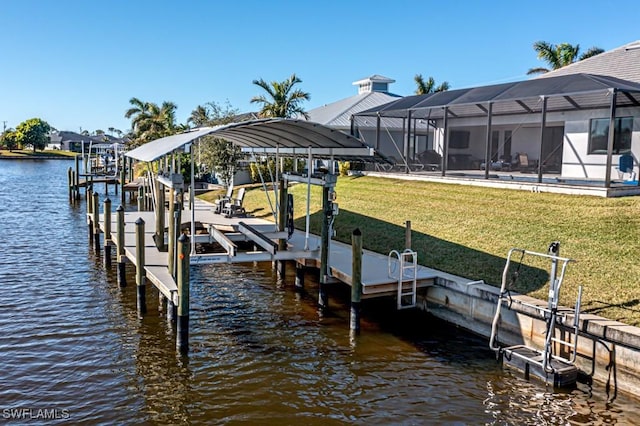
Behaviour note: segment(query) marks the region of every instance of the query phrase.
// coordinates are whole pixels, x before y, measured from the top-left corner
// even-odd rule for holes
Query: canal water
[[[147,287],[148,314],[141,319],[137,316],[133,270],[128,271],[129,286],[120,290],[113,271],[105,271],[87,241],[84,203],[71,206],[67,200],[66,171],[72,161],[5,161],[0,161],[0,362],[0,424],[237,424],[611,424],[635,424],[638,402],[623,396],[605,393],[602,386],[592,389],[582,384],[572,391],[556,392],[537,382],[529,382],[499,367],[486,341],[419,313],[395,312],[392,305],[379,302],[365,304],[361,336],[349,337],[347,299],[337,287],[330,302],[333,308],[322,316],[315,307],[315,285],[308,285],[308,295],[294,292],[290,275],[283,283],[274,277],[268,265],[234,265],[193,267],[192,272],[191,350],[188,356],[179,356],[175,349],[175,328],[158,312],[157,291]],[[119,197],[111,194],[115,206]]]

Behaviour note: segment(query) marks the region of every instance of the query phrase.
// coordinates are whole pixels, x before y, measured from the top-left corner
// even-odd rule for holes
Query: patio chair
[[[533,161],[529,160],[528,155],[529,154],[523,153],[519,153],[518,156],[518,160],[520,171],[521,172],[532,172],[536,170],[537,166]]]
[[[226,194],[219,197],[214,203],[214,212],[218,214],[220,214],[222,211],[226,203],[230,201],[232,199],[233,189],[233,185],[229,185],[227,188]]]
[[[223,215],[228,218],[240,215],[245,214],[245,210],[243,206],[243,200],[245,193],[245,188],[241,188],[238,192],[237,198],[232,198],[227,202],[225,204],[222,210]]]
[[[634,181],[636,176],[634,169],[634,159],[632,155],[628,154],[622,154],[619,159],[619,164],[617,168],[619,179],[624,180],[625,174],[629,174],[629,179],[625,181]]]

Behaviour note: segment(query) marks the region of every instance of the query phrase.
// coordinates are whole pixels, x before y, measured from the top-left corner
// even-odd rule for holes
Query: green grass
[[[334,224],[338,240],[350,242],[351,232],[357,227],[361,229],[365,248],[381,253],[404,248],[404,224],[409,219],[412,224],[412,248],[418,251],[420,264],[474,280],[479,279],[499,287],[507,253],[513,247],[545,253],[551,241],[561,241],[560,255],[577,261],[569,265],[561,294],[561,303],[570,307],[574,304],[578,286],[583,285],[583,310],[592,313],[634,325],[640,325],[640,263],[637,259],[640,250],[640,197],[608,199],[595,197],[552,194],[368,177],[340,177],[336,189],[340,211]],[[546,284],[549,261],[532,261],[528,258],[513,289],[544,300],[547,298]],[[248,212],[270,219],[270,209],[261,187],[255,187],[246,192],[244,204]],[[306,201],[306,185],[294,185],[289,192],[294,194],[296,227],[303,230]],[[311,200],[312,232],[320,234],[320,188],[313,188]]]
[[[26,158],[30,157],[34,158],[43,157],[49,158],[54,157],[73,157],[79,154],[69,151],[57,150],[53,150],[37,151],[34,153],[32,149],[24,150],[16,150],[10,151],[3,148],[0,152],[0,157]]]

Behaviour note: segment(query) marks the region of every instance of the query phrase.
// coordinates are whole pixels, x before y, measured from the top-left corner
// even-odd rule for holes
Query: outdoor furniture
[[[417,155],[418,160],[424,165],[427,170],[432,171],[440,170],[442,158],[443,157],[434,150],[425,150],[418,154]]]
[[[533,160],[529,160],[528,155],[529,154],[523,153],[518,153],[518,160],[519,164],[520,172],[532,172],[536,170],[537,166]]]
[[[233,189],[233,185],[229,185],[227,188],[227,191],[225,195],[219,197],[214,203],[214,212],[219,215],[222,211],[226,203],[227,203],[232,199]]]
[[[634,169],[634,159],[632,155],[628,154],[622,154],[619,159],[619,163],[617,168],[619,177],[619,179],[624,180],[625,174],[630,174],[628,181],[634,181],[636,176]]]
[[[223,215],[228,218],[236,216],[241,214],[245,214],[245,210],[243,206],[243,200],[245,193],[245,188],[240,188],[237,198],[232,198],[226,202],[222,210]]]

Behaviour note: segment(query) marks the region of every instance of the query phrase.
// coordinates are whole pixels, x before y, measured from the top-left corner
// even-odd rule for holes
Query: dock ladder
[[[388,258],[388,273],[389,277],[398,281],[397,294],[397,310],[415,307],[417,302],[417,252],[410,249],[406,249],[402,252],[395,250],[390,251]]]
[[[559,242],[552,242],[547,254],[532,252],[523,249],[513,248],[509,251],[502,279],[502,283],[498,302],[492,325],[489,347],[501,356],[504,364],[524,372],[527,379],[531,374],[556,387],[574,386],[578,371],[575,365],[577,354],[577,346],[582,288],[579,287],[575,308],[558,308],[559,297],[567,266],[571,259],[559,257]],[[544,346],[540,349],[523,345],[518,345],[502,348],[497,345],[498,324],[500,320],[501,308],[503,304],[511,305],[511,298],[507,284],[510,264],[514,253],[518,253],[522,256],[516,270],[512,276],[511,284],[516,281],[524,255],[528,255],[550,259],[551,263],[547,307],[521,301],[520,305],[533,309],[544,317],[546,325]],[[567,315],[573,315],[572,325],[567,322]]]

